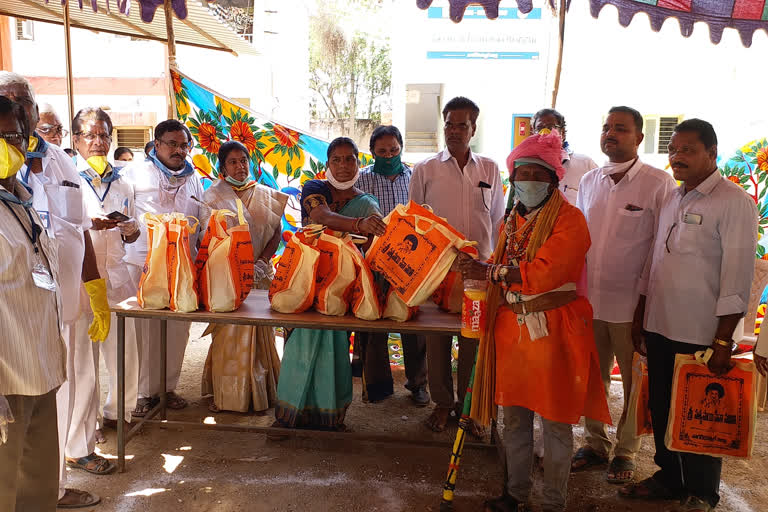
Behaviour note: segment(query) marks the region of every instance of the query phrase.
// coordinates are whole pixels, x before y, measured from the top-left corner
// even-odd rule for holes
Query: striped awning
[[[142,22],[142,9],[135,3],[126,16],[120,12],[114,2],[109,12],[101,1],[97,3],[98,9],[95,13],[89,0],[80,9],[82,0],[69,0],[70,23],[71,27],[133,37],[148,40],[167,41],[165,16],[162,7],[155,10],[151,23]],[[215,16],[209,8],[198,0],[187,0],[186,5],[186,18],[174,20],[175,43],[198,47],[229,52],[236,55],[259,54],[258,50],[248,41],[233,31],[226,23]],[[63,25],[64,20],[62,3],[58,0],[0,0],[0,15]],[[145,18],[148,11],[144,10]]]

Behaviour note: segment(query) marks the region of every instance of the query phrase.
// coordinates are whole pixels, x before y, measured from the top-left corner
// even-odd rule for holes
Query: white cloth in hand
[[[9,404],[4,395],[0,395],[0,445],[5,444],[7,440],[8,434],[8,424],[13,423],[15,420],[13,415]]]
[[[272,266],[267,262],[261,259],[257,259],[254,269],[254,282],[258,283],[263,280],[269,280],[271,281],[274,274]]]
[[[139,231],[139,226],[137,221],[133,218],[126,221],[117,223],[117,226],[122,236],[127,238],[133,235]]]

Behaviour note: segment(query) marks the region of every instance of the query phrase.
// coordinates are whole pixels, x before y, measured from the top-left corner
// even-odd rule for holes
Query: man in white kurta
[[[92,134],[99,133],[108,134],[112,132],[112,123],[107,113],[97,107],[80,110],[72,123],[77,130],[74,142],[78,153],[76,164],[80,179],[86,216],[92,220],[91,237],[100,275],[106,279],[109,304],[116,304],[136,295],[137,285],[130,277],[127,263],[123,261],[126,244],[134,243],[139,235],[139,227],[135,216],[133,187],[123,178],[120,171],[106,161],[110,146],[109,140],[104,140]],[[117,419],[117,328],[112,328],[103,344],[93,344],[96,381],[94,407],[97,411],[100,401],[100,390],[98,384],[99,362],[99,352],[103,351],[104,359],[109,375],[109,389],[103,416],[107,424],[114,425]],[[128,319],[125,324],[125,400],[126,408],[124,421],[131,422],[131,412],[136,406],[138,387],[138,353],[136,342],[134,319]],[[87,326],[91,319],[89,312],[84,310],[79,319],[85,329],[78,325],[78,336],[87,337]],[[106,216],[116,211],[128,217],[126,221],[111,220]],[[111,326],[117,326],[113,313]]]
[[[61,461],[59,499],[65,502],[72,500],[90,502],[97,498],[84,492],[65,488],[66,478],[65,456],[75,460],[87,458],[89,467],[99,467],[108,472],[114,468],[108,461],[94,454],[95,446],[96,412],[92,405],[95,386],[95,373],[90,339],[85,343],[77,334],[77,320],[89,297],[81,297],[81,282],[99,281],[99,277],[88,232],[90,221],[84,213],[80,180],[71,158],[58,147],[47,143],[35,134],[30,139],[26,163],[16,176],[32,193],[33,206],[38,212],[49,236],[53,241],[59,263],[59,284],[62,301],[61,314],[62,335],[67,349],[67,378],[56,394],[59,437],[59,457]],[[23,105],[30,126],[37,126],[38,114],[33,92],[27,81],[19,75],[0,71],[0,94],[12,98]],[[99,313],[99,320],[105,320]]]
[[[186,159],[191,146],[191,135],[186,127],[176,120],[166,120],[155,127],[155,146],[146,160],[132,164],[125,172],[125,180],[133,186],[136,215],[139,219],[146,212],[156,214],[177,212],[200,219],[200,204],[191,197],[202,199],[204,191],[199,177]],[[155,403],[155,397],[162,391],[168,391],[168,407],[177,409],[186,407],[186,402],[174,392],[178,382],[189,336],[190,322],[167,321],[167,385],[165,390],[161,390],[160,373],[160,320],[136,320],[136,333],[140,356],[139,369],[139,397],[134,415],[143,417]],[[126,247],[125,261],[129,264],[131,278],[135,284],[139,283],[147,254],[147,227],[140,221],[141,232],[137,242]],[[199,233],[198,229],[188,237],[194,261]]]

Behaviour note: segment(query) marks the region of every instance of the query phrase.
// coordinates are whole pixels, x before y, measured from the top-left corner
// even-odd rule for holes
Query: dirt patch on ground
[[[355,378],[355,399],[349,411],[347,423],[358,433],[399,435],[413,439],[445,441],[445,446],[426,447],[353,441],[294,439],[272,443],[262,434],[150,428],[127,444],[128,460],[126,473],[98,477],[79,471],[69,471],[70,486],[94,492],[102,497],[102,504],[90,510],[105,512],[154,511],[346,511],[438,511],[455,428],[436,435],[421,424],[430,410],[414,406],[403,387],[404,373],[395,370],[396,395],[385,402],[370,405],[360,402],[360,380]],[[732,459],[724,461],[720,510],[730,512],[768,511],[768,449],[764,443],[768,414],[759,414],[754,457],[748,461]],[[169,419],[201,422],[211,416],[218,423],[238,423],[269,426],[274,419],[270,416],[208,412],[208,400],[200,397],[200,378],[210,339],[193,337],[188,347],[178,392],[192,403],[187,410],[169,413]],[[483,500],[501,492],[502,469],[494,449],[466,449],[460,468],[453,511],[481,511]],[[616,487],[605,482],[603,470],[572,475],[569,484],[568,511],[609,511],[658,512],[674,509],[675,502],[653,504],[628,502],[616,498]],[[654,472],[652,438],[644,438],[637,476],[643,479]],[[116,432],[107,430],[107,442],[98,448],[109,457],[116,455]],[[610,404],[614,419],[620,415],[620,385],[614,382]],[[583,441],[583,424],[574,428],[576,447]],[[192,333],[199,336],[205,326],[195,325]],[[540,490],[536,484],[533,499]]]

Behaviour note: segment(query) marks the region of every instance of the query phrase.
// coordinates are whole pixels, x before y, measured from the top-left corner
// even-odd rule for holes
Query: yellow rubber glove
[[[107,296],[106,283],[105,279],[102,278],[89,281],[84,284],[86,291],[89,295],[91,308],[94,316],[94,320],[90,326],[88,333],[93,342],[97,341],[101,342],[105,341],[110,330],[110,311]]]

